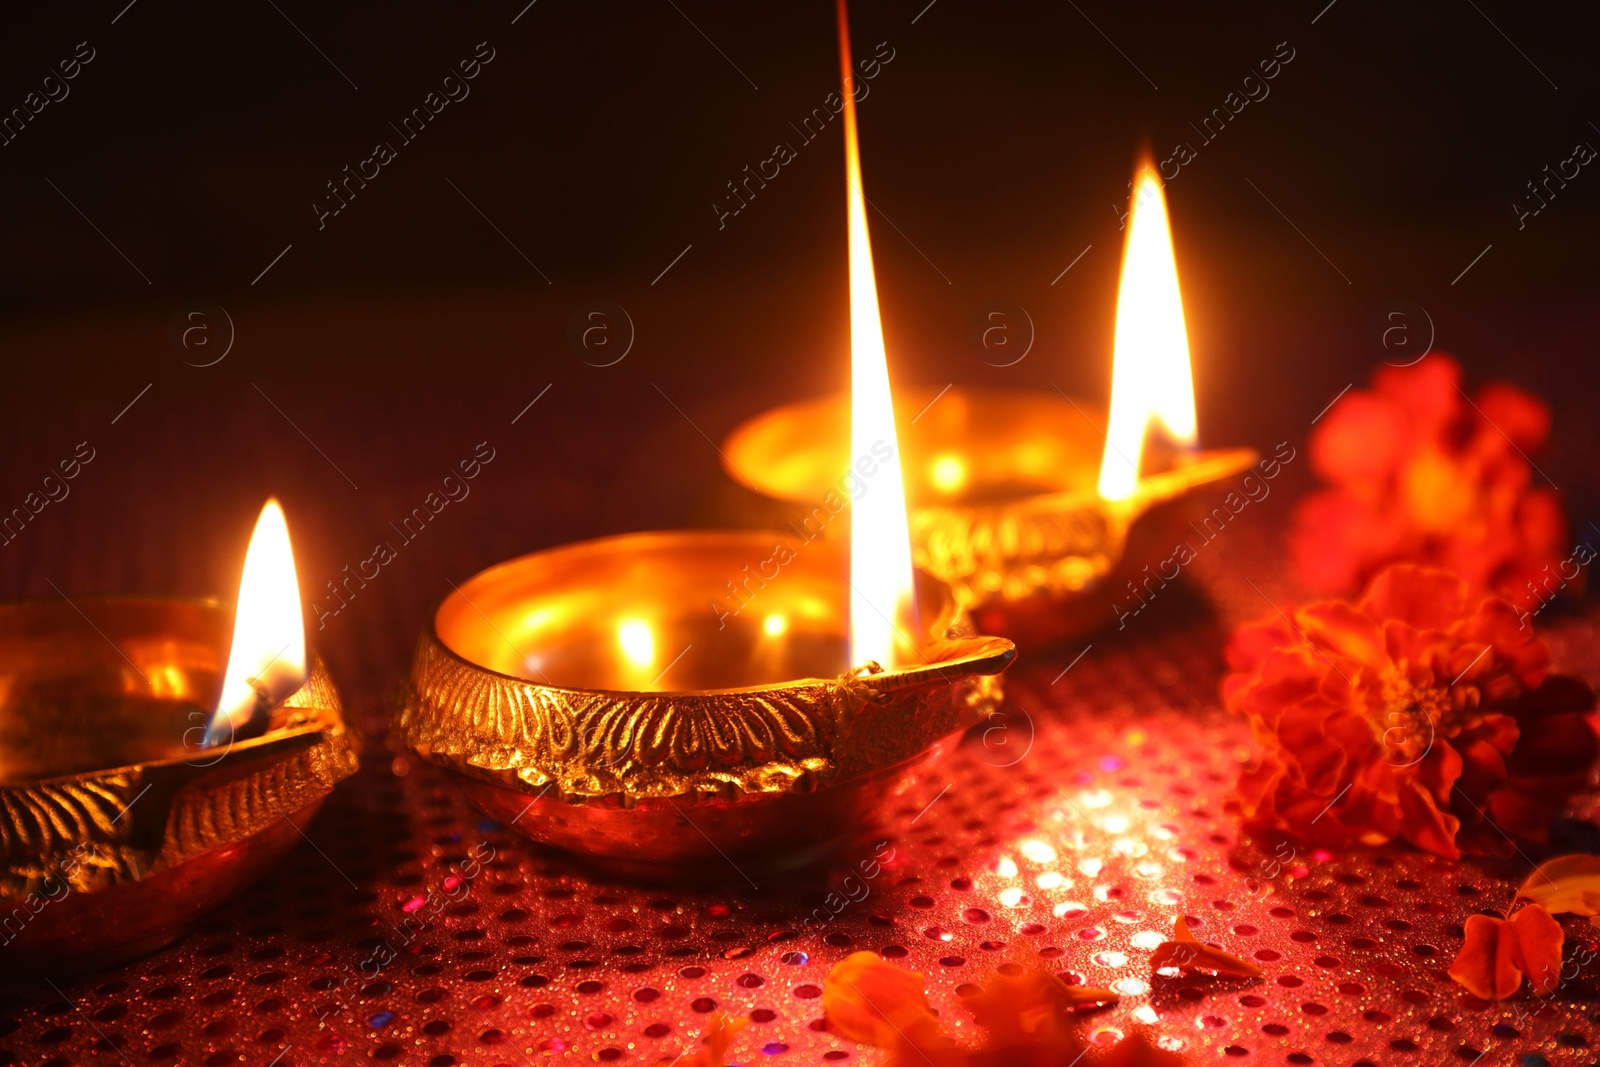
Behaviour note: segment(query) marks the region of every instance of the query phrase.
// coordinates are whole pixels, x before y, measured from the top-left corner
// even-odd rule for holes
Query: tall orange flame
[[[301,687],[307,678],[307,655],[297,578],[285,516],[276,499],[269,499],[261,512],[246,553],[237,602],[232,643],[218,704],[207,731],[206,744],[224,743]]]
[[[1149,433],[1159,427],[1178,445],[1192,446],[1198,436],[1189,348],[1167,208],[1161,183],[1152,167],[1144,162],[1135,177],[1124,252],[1116,316],[1110,413],[1098,484],[1100,496],[1108,500],[1122,500],[1134,495]]]
[[[893,450],[851,505],[851,579],[850,623],[851,663],[857,666],[873,660],[886,667],[909,660],[915,654],[905,633],[914,614],[911,553],[899,452],[862,183],[846,0],[837,0],[846,165],[851,353],[851,461],[874,456],[873,445],[887,443]]]

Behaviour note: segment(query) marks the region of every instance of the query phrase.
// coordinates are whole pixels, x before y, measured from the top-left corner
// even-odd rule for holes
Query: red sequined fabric
[[[1121,993],[1121,1003],[1081,1019],[1102,1044],[1142,1022],[1194,1062],[1357,1065],[1588,1064],[1596,1058],[1597,930],[1566,917],[1568,979],[1549,1001],[1478,1002],[1444,976],[1473,911],[1504,908],[1525,864],[1453,863],[1405,849],[1333,854],[1242,838],[1225,801],[1249,738],[1216,704],[1223,641],[1233,621],[1291,603],[1272,560],[1287,505],[1229,533],[1190,570],[1212,606],[1175,585],[1126,629],[1052,651],[1026,647],[1008,679],[1008,711],[915,786],[884,830],[819,874],[749,883],[730,868],[723,891],[646,888],[601,879],[482,818],[427,768],[372,739],[361,773],[341,786],[291,857],[177,944],[113,971],[48,982],[0,964],[0,1065],[298,1065],[393,1061],[430,1066],[669,1061],[694,1046],[716,1011],[750,1019],[729,1050],[737,1064],[876,1063],[880,1054],[827,1031],[819,997],[829,967],[865,948],[927,974],[931,998],[956,1035],[975,1036],[962,997],[997,968],[1042,966]],[[517,525],[541,520],[525,490],[536,474],[548,499],[584,501],[583,466],[544,467],[536,424],[514,449],[508,425],[488,429],[503,451],[458,515],[448,512],[342,615],[312,634],[354,711],[376,726],[427,608],[475,569],[530,546]],[[41,575],[74,589],[222,590],[261,499],[241,490],[228,498],[239,529],[204,528],[192,541],[238,538],[237,550],[197,552],[172,540],[185,518],[139,506],[142,492],[201,453],[186,430],[123,452],[138,461],[62,522],[63,535],[20,541],[2,561],[14,590],[50,593]],[[415,495],[346,490],[317,454],[282,432],[321,498],[349,501],[350,515],[286,498],[311,591]],[[1262,966],[1262,979],[1153,978],[1147,960],[1181,913],[1198,935]],[[1600,683],[1592,621],[1547,612],[1557,665]],[[428,472],[479,439],[464,433],[444,443],[392,435],[397,469]],[[333,456],[362,456],[360,437],[327,414],[307,428]],[[112,543],[93,535],[93,516],[130,516]],[[266,407],[246,438],[278,418]]]
[[[1084,1026],[1105,1044],[1138,1022],[1153,1022],[1163,1045],[1206,1060],[1275,1063],[1590,1063],[1595,934],[1586,922],[1565,922],[1576,974],[1553,1000],[1484,1004],[1445,980],[1468,914],[1508,903],[1514,868],[1451,863],[1407,849],[1336,855],[1241,839],[1224,801],[1246,738],[1215,706],[1216,632],[1203,624],[1083,660],[1054,684],[1063,664],[1036,660],[1013,679],[1011,710],[934,772],[897,811],[887,832],[814,879],[767,879],[755,890],[730,868],[726,892],[644,888],[597,879],[481,817],[413,759],[375,757],[340,793],[284,868],[239,897],[181,944],[113,972],[7,992],[0,1011],[0,1061],[50,1067],[74,1063],[301,1064],[369,1059],[433,1064],[670,1060],[695,1043],[714,1011],[749,1017],[730,1052],[734,1063],[874,1062],[878,1054],[828,1033],[821,1016],[821,982],[832,963],[863,947],[928,975],[932,999],[958,1035],[973,1031],[961,999],[999,966],[1043,966],[1122,993],[1118,1006],[1084,1016]],[[1198,934],[1262,965],[1261,980],[1152,977],[1147,959],[1182,913]],[[1589,623],[1570,623],[1556,641],[1564,650],[1589,643]]]

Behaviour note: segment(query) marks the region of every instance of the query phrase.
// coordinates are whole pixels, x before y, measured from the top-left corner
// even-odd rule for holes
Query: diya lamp
[[[1137,175],[1124,252],[1115,329],[1110,409],[1087,400],[1030,390],[956,387],[902,392],[897,399],[915,564],[949,585],[983,632],[1044,641],[1090,632],[1116,620],[1118,598],[1134,602],[1143,567],[1169,559],[1189,520],[1198,517],[1204,493],[1248,471],[1258,456],[1249,449],[1199,450],[1188,343],[1165,199],[1154,170],[1146,164]],[[847,399],[834,396],[774,408],[735,428],[721,449],[728,472],[770,497],[804,508],[823,498],[843,464]],[[815,508],[799,520],[809,529]]]
[[[895,442],[895,427],[861,185],[854,108],[845,85],[851,332],[850,440],[863,456],[879,443],[870,490],[854,501],[851,537],[813,540],[758,530],[637,533],[556,548],[502,563],[469,579],[441,604],[421,638],[400,702],[397,731],[413,752],[445,770],[485,812],[537,841],[570,851],[611,872],[651,880],[752,882],[764,872],[805,864],[866,831],[880,812],[943,747],[998,706],[998,677],[1015,655],[1011,641],[976,635],[950,588],[925,572],[914,572]],[[841,5],[841,61],[849,78],[848,38]]]
[[[302,831],[336,783],[356,770],[356,741],[343,722],[339,698],[322,663],[307,653],[287,527],[277,501],[266,503],[248,548],[229,644],[229,610],[215,600],[124,596],[95,596],[0,603],[0,963],[22,970],[68,973],[113,965],[174,941],[234,891],[256,878],[298,842]]]

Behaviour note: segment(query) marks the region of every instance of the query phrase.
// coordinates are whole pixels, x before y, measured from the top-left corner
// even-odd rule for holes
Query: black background
[[[831,4],[609,3],[308,5],[292,0],[221,5],[118,2],[9,11],[0,53],[0,107],[11,109],[83,40],[97,56],[0,154],[0,316],[7,509],[85,438],[99,451],[73,490],[0,554],[8,592],[50,593],[44,578],[71,568],[78,586],[230,593],[244,536],[267,492],[288,505],[308,595],[485,438],[500,455],[456,520],[487,530],[470,551],[424,546],[414,555],[458,579],[502,554],[629,528],[749,520],[751,500],[730,487],[709,441],[767,405],[844,386],[846,321],[842,159],[837,122],[721,229],[712,205],[837,85]],[[917,0],[857,5],[851,16],[858,57],[885,41],[894,52],[861,105],[864,165],[892,373],[897,383],[1021,385],[1105,397],[1125,184],[1142,146],[1164,158],[1183,139],[1199,154],[1168,187],[1197,372],[1202,436],[1210,444],[1302,442],[1313,416],[1382,357],[1373,328],[1397,299],[1421,308],[1473,380],[1503,376],[1553,401],[1555,446],[1539,465],[1565,491],[1576,529],[1594,514],[1595,294],[1600,182],[1592,163],[1520,231],[1512,204],[1580,141],[1600,147],[1593,17],[1580,6],[1496,2],[1228,4],[1009,4]],[[470,87],[321,230],[311,205],[455,67],[485,40],[496,54]],[[568,342],[573,312],[594,299],[625,307],[638,336],[622,363],[589,367]],[[1037,331],[1027,358],[1006,369],[987,365],[968,343],[969,322],[991,300],[1025,307]],[[224,307],[236,334],[226,359],[205,369],[170,339],[170,322],[196,300]],[[1191,129],[1283,41],[1295,57],[1211,144]]]

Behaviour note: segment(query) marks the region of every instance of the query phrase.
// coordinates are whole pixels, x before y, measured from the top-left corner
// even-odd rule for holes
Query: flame
[[[209,745],[228,741],[271,708],[298,690],[307,680],[307,658],[296,571],[285,517],[277,499],[269,499],[263,508],[248,547],[240,583],[232,643],[219,700],[205,739]]]
[[[653,666],[656,658],[656,645],[654,632],[649,622],[641,619],[630,618],[619,622],[617,632],[619,645],[625,658],[635,667],[646,668]]]
[[[1160,180],[1149,164],[1142,164],[1135,179],[1123,260],[1116,317],[1110,414],[1098,485],[1100,495],[1107,500],[1122,500],[1134,495],[1148,433],[1158,425],[1177,445],[1193,446],[1197,427],[1189,349],[1168,214]]]
[[[873,660],[885,667],[906,661],[915,653],[899,623],[914,617],[911,550],[892,401],[862,185],[846,2],[838,0],[847,194],[851,356],[851,457],[873,457],[875,444],[888,443],[893,453],[865,483],[867,489],[852,501],[851,540],[850,662],[857,666]]]

